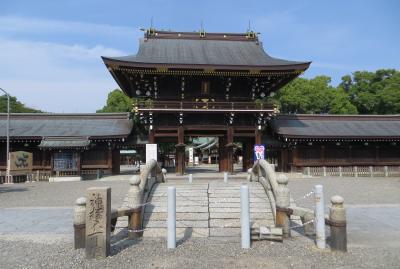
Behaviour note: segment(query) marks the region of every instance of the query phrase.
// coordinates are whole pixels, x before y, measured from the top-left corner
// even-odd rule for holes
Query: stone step
[[[210,212],[210,219],[221,219],[240,218],[240,212],[223,212],[225,213],[217,212]],[[262,212],[250,212],[250,218],[251,220],[256,219],[271,219],[273,218],[272,213]]]
[[[210,207],[209,210],[210,213],[230,213],[235,212],[233,213],[239,212],[240,214],[241,210],[240,207],[229,207],[225,208],[215,207]],[[271,211],[270,209],[266,208],[258,208],[256,207],[252,208],[251,206],[250,211],[251,212],[261,212],[270,213]]]
[[[179,228],[191,227],[198,228],[208,228],[209,222],[208,224],[208,220],[199,221],[185,220],[177,220],[176,223],[176,227]],[[160,220],[158,221],[144,221],[144,224],[146,228],[167,228],[167,221],[165,220]]]
[[[176,206],[208,206],[208,202],[206,200],[202,201],[189,200],[185,199],[184,200],[180,199],[177,199],[176,202]],[[151,204],[152,205],[156,207],[161,206],[167,207],[167,200],[164,201],[152,201]]]
[[[220,203],[218,202],[225,203],[240,203],[240,197],[221,197],[223,198],[217,197],[211,197],[208,199],[210,203]],[[250,197],[250,202],[260,202],[264,203],[269,204],[269,200],[267,201],[263,198],[254,197]]]
[[[209,228],[194,228],[189,227],[185,228],[176,228],[176,235],[177,241],[178,241],[184,238],[188,238],[192,237],[196,238],[203,237],[208,237],[209,235]],[[148,228],[143,232],[143,236],[146,237],[159,237],[166,238],[167,234],[167,229],[165,228]]]
[[[178,196],[185,197],[207,197],[207,193],[198,193],[192,192],[194,193],[187,192],[183,192],[181,193],[177,192],[176,195],[176,197],[180,197]],[[168,197],[168,196],[167,192],[159,192],[151,194],[152,197]]]
[[[211,219],[209,220],[209,224],[210,228],[239,228],[241,227],[241,223],[240,219],[234,218],[236,219]],[[260,227],[260,225],[265,226],[269,226],[274,225],[273,220],[266,220],[262,219],[264,220],[255,220],[250,222],[251,224],[251,228],[254,229]]]
[[[239,194],[240,196],[240,189],[228,190],[223,190],[217,189],[219,190],[213,189],[209,189],[208,192],[209,194],[214,193],[218,194],[223,193],[235,194],[235,195]],[[265,194],[265,191],[260,189],[258,191],[258,189],[256,190],[250,190],[250,193],[256,193]]]
[[[183,220],[204,220],[208,221],[209,217],[209,213],[178,213],[180,212],[176,213],[176,218],[178,221]],[[166,220],[167,218],[167,213],[165,212],[159,212],[157,213],[144,213],[143,217],[145,221],[146,220]]]
[[[241,206],[241,204],[239,203],[209,203],[209,207],[212,208],[240,208]],[[270,209],[270,204],[268,203],[250,203],[250,208],[266,208]]]
[[[241,233],[241,228],[209,228],[209,232],[210,236],[215,237],[240,237]]]
[[[176,207],[176,212],[188,213],[191,212],[196,213],[208,212],[208,207],[206,206],[186,206],[188,207],[182,206],[178,206],[180,207]],[[152,207],[146,206],[145,208],[145,212],[167,212],[167,207]]]
[[[190,199],[192,201],[208,201],[208,197],[206,196],[198,196],[190,197],[184,196],[186,197],[178,196],[176,197],[177,201],[180,200],[188,200]],[[149,196],[151,197],[147,200],[150,202],[164,201],[167,202],[167,196]]]

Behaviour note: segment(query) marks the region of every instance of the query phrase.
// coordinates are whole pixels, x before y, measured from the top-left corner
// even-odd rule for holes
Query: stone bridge
[[[260,239],[260,226],[267,227],[271,236],[282,237],[282,228],[275,228],[276,220],[276,209],[275,194],[278,188],[279,177],[275,173],[272,165],[263,169],[257,168],[257,174],[250,170],[248,177],[244,174],[224,182],[218,173],[215,179],[211,178],[196,179],[191,183],[186,179],[162,179],[150,171],[152,166],[144,166],[139,180],[131,180],[131,188],[124,202],[123,207],[136,207],[140,204],[144,204],[144,210],[142,210],[142,217],[143,237],[167,237],[167,192],[168,186],[176,186],[176,230],[178,238],[187,237],[207,237],[219,239],[239,239],[241,230],[240,225],[240,185],[245,184],[249,185],[251,234],[253,239]],[[127,227],[128,217],[118,219],[117,227]],[[282,183],[287,184],[287,178]],[[138,195],[143,197],[138,199]]]

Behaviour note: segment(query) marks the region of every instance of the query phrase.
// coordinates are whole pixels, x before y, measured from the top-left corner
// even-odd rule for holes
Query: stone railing
[[[126,201],[124,203],[123,207],[140,209],[140,219],[137,219],[134,224],[132,219],[129,220],[129,226],[136,226],[135,229],[138,230],[142,229],[143,221],[144,207],[154,185],[154,184],[158,183],[165,182],[166,170],[161,168],[155,160],[149,160],[146,164],[141,166],[139,175],[133,175],[130,181],[130,188],[128,192]],[[131,235],[133,233],[127,232]]]
[[[165,182],[165,177],[166,171],[159,166],[155,160],[151,160],[141,167],[140,175],[135,175],[129,180],[130,188],[123,206],[117,209],[111,209],[111,188],[89,188],[87,191],[87,197],[82,197],[77,199],[74,211],[74,246],[76,249],[81,248],[86,248],[86,257],[90,258],[101,257],[105,257],[109,255],[110,241],[110,233],[114,230],[118,218],[128,216],[128,238],[133,238],[140,237],[143,231],[142,224],[145,203],[155,183]],[[105,228],[101,232],[92,233],[92,237],[88,237],[88,229],[96,229],[99,227]],[[94,223],[98,223],[100,220],[106,224],[102,226],[94,225],[93,218],[97,218]],[[103,236],[104,238],[93,240],[93,236]],[[101,198],[101,203],[97,202],[93,202],[93,199],[98,199]],[[99,254],[96,249],[105,250]],[[89,212],[97,212],[93,215]]]
[[[275,172],[275,165],[269,163],[265,160],[258,160],[253,167],[248,170],[248,181],[260,182],[266,192],[269,199],[274,219],[276,223],[277,205],[282,204],[282,197],[280,196],[282,192],[282,187],[287,185],[287,177],[283,175],[278,176]],[[286,207],[286,203],[279,206]],[[290,192],[288,198],[290,203]]]

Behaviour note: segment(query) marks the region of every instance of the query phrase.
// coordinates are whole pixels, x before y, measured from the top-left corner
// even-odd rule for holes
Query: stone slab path
[[[236,239],[240,237],[240,187],[243,183],[239,181],[225,183],[222,181],[203,181],[196,183],[190,183],[187,181],[178,180],[174,182],[162,183],[155,185],[148,200],[149,204],[145,206],[144,221],[144,237],[165,237],[167,224],[167,190],[170,185],[176,187],[177,224],[177,237],[213,237],[227,239]],[[250,196],[250,213],[252,233],[259,234],[259,225],[268,226],[273,226],[273,218],[268,198],[261,184],[254,182],[245,182],[249,186]],[[123,226],[127,224],[125,219],[125,223],[119,222],[116,226]]]

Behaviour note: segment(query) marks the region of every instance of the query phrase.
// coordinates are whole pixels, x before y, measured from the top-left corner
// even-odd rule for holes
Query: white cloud
[[[49,34],[74,34],[97,35],[109,38],[125,38],[128,36],[139,36],[140,34],[139,27],[131,27],[111,25],[77,21],[54,20],[34,18],[11,16],[0,16],[0,33],[7,34]]]
[[[108,92],[112,89],[118,87],[114,80],[108,72],[103,63],[100,56],[120,56],[130,54],[121,50],[103,45],[108,42],[117,45],[119,40],[126,40],[129,34],[129,39],[137,40],[141,34],[137,28],[111,25],[72,21],[51,20],[9,16],[0,16],[0,86],[6,89],[24,103],[29,106],[49,112],[93,112],[104,105]],[[54,35],[62,36],[64,38],[54,38]],[[95,45],[86,45],[90,43]]]
[[[0,40],[0,75],[1,87],[8,89],[10,93],[28,105],[51,112],[93,112],[104,105],[108,91],[117,86],[102,62],[100,56],[104,55],[113,56],[126,54],[125,52],[101,46],[87,47],[80,45],[67,45],[50,43],[8,40]]]

